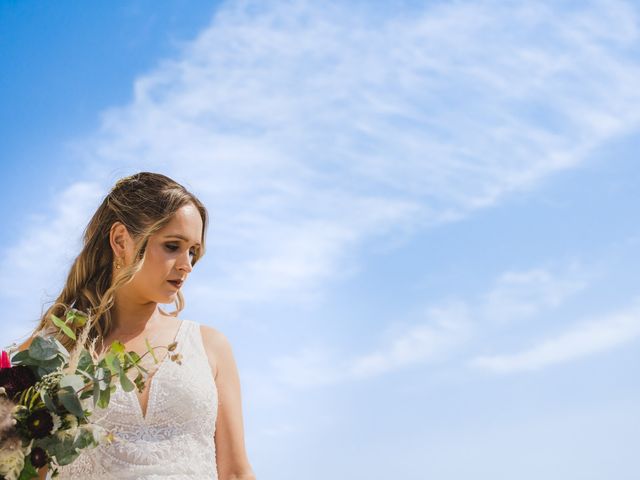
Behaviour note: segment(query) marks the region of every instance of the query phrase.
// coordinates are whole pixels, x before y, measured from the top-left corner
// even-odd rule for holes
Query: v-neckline
[[[136,403],[138,414],[144,424],[146,423],[149,417],[152,404],[154,390],[152,387],[155,382],[153,381],[159,373],[169,357],[169,352],[167,351],[154,373],[147,379],[148,387],[148,397],[147,401],[146,412],[143,412],[141,403],[136,388],[131,392],[133,401]],[[185,324],[185,320],[183,318],[178,328],[172,343],[178,341],[182,333],[183,328]],[[175,353],[182,350],[180,342],[174,354]]]

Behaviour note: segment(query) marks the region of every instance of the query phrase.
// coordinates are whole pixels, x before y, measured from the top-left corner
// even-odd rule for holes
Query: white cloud
[[[295,354],[283,355],[273,359],[270,362],[273,374],[273,378],[278,379],[279,383],[298,388],[323,386],[339,381],[343,374],[336,362],[337,356],[327,348],[319,346],[304,346]]]
[[[278,356],[270,361],[271,371],[268,376],[286,387],[303,388],[313,388],[385,374],[415,364],[441,361],[453,350],[467,340],[470,330],[467,307],[462,303],[452,302],[446,304],[426,308],[418,323],[404,329],[396,328],[396,332],[382,335],[381,347],[365,354],[346,357],[334,349],[322,345],[304,346],[294,353]],[[252,376],[252,388],[261,389],[260,382]],[[276,396],[271,394],[270,398],[277,400]]]
[[[210,25],[177,57],[136,80],[132,104],[106,111],[101,134],[82,146],[97,172],[130,165],[163,171],[187,183],[203,197],[213,214],[211,246],[218,254],[206,290],[217,305],[251,301],[304,301],[314,298],[324,283],[358,268],[347,260],[358,244],[372,238],[459,219],[475,210],[496,204],[511,192],[532,187],[550,174],[583,164],[592,148],[638,124],[640,100],[634,86],[639,64],[625,50],[638,39],[634,10],[622,3],[592,3],[567,11],[554,4],[523,5],[494,2],[441,4],[380,11],[386,4],[329,3],[240,1],[223,3]]]
[[[404,332],[389,340],[387,345],[380,349],[353,359],[347,373],[354,378],[360,378],[378,375],[416,364],[441,361],[453,350],[468,340],[471,332],[470,315],[469,309],[464,303],[454,302],[445,305],[427,308],[424,319],[418,324],[413,325]]]
[[[640,301],[636,301],[633,305],[628,308],[607,314],[595,319],[578,323],[560,335],[547,339],[523,351],[513,354],[491,355],[478,356],[470,361],[470,366],[498,373],[507,373],[537,370],[553,365],[571,361],[589,355],[608,350],[623,344],[637,339],[640,335]]]
[[[525,271],[511,271],[502,273],[491,290],[483,296],[481,310],[483,319],[489,322],[504,323],[531,317],[535,315],[542,310],[559,306],[569,297],[588,287],[590,274],[576,264],[572,264],[563,272],[552,272],[545,268],[540,267]]]
[[[82,230],[99,201],[99,189],[96,183],[76,182],[61,190],[58,196],[47,207],[47,216],[42,212],[28,217],[16,243],[6,248],[0,253],[0,293],[5,303],[11,304],[11,316],[9,325],[4,324],[0,333],[0,345],[7,345],[19,339],[25,340],[36,326],[40,315],[56,297],[73,259],[79,253],[82,243]]]
[[[463,353],[477,349],[480,342],[485,347],[490,344],[492,332],[505,326],[527,320],[536,322],[536,315],[541,316],[561,306],[570,298],[588,287],[595,274],[575,261],[553,270],[542,266],[521,271],[509,271],[499,274],[488,291],[474,298],[462,298],[446,300],[439,304],[426,306],[417,316],[408,320],[393,319],[385,330],[378,334],[380,346],[362,354],[350,356],[319,345],[304,347],[297,352],[277,357],[271,363],[272,373],[269,377],[291,387],[317,387],[330,384],[379,376],[417,365],[437,366]],[[479,360],[480,363],[492,360]]]
[[[315,299],[326,284],[338,276],[351,274],[358,269],[353,253],[362,243],[451,221],[505,200],[509,193],[529,188],[558,171],[583,165],[592,150],[612,138],[639,126],[640,96],[634,84],[639,72],[637,59],[627,52],[638,40],[637,11],[625,2],[593,2],[566,9],[553,2],[531,5],[497,2],[440,3],[417,6],[344,2],[318,3],[302,1],[278,2],[224,2],[210,24],[177,58],[164,61],[135,81],[132,103],[105,111],[100,131],[75,146],[86,160],[91,182],[102,186],[91,193],[106,192],[114,172],[128,173],[143,169],[167,173],[200,195],[212,213],[208,267],[196,290],[205,301],[229,312],[248,302],[305,302]],[[49,285],[50,273],[61,271],[58,254],[34,256],[26,265],[15,259],[19,244],[43,252],[58,252],[69,245],[69,232],[78,232],[90,213],[75,199],[67,207],[82,212],[81,220],[59,209],[50,219],[25,226],[29,244],[18,243],[0,259],[0,278],[20,278],[17,285],[4,281],[8,297],[18,293],[33,302],[33,286]]]

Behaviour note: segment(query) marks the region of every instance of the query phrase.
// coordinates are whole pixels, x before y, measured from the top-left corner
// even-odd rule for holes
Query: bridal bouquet
[[[46,466],[53,470],[52,477],[58,477],[57,467],[74,462],[84,449],[94,448],[104,443],[111,443],[115,436],[90,419],[95,408],[106,408],[118,381],[126,393],[136,388],[142,393],[149,373],[139,362],[149,352],[158,365],[153,347],[146,340],[147,352],[142,357],[133,351],[126,353],[124,344],[115,340],[101,356],[96,353],[94,340],[87,350],[84,346],[91,326],[90,316],[73,308],[67,310],[64,320],[52,314],[51,318],[57,329],[76,341],[73,326],[81,329],[71,354],[53,335],[36,334],[28,349],[16,353],[9,357],[10,352],[2,351],[0,361],[0,480],[27,480],[39,477],[37,469]],[[181,354],[170,354],[170,359],[181,364]],[[177,341],[164,348],[173,353],[177,345]]]

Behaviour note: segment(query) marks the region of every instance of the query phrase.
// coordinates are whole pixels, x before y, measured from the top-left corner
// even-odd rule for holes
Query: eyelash
[[[177,250],[178,246],[174,245],[167,244],[166,247],[170,249],[169,250],[173,252],[173,251]],[[190,254],[193,256],[195,256],[195,252],[191,251],[190,250]]]

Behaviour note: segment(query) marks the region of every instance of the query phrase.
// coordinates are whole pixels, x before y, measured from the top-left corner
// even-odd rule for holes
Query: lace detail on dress
[[[100,446],[92,450],[86,451],[71,465],[61,467],[59,479],[87,479],[156,480],[218,479],[214,438],[218,403],[218,393],[204,347],[199,323],[183,319],[176,337],[178,344],[177,351],[183,354],[182,366],[173,362],[166,355],[151,378],[146,417],[143,417],[136,391],[124,392],[118,384],[107,409],[96,409],[92,419],[112,432],[116,438],[112,444]]]

